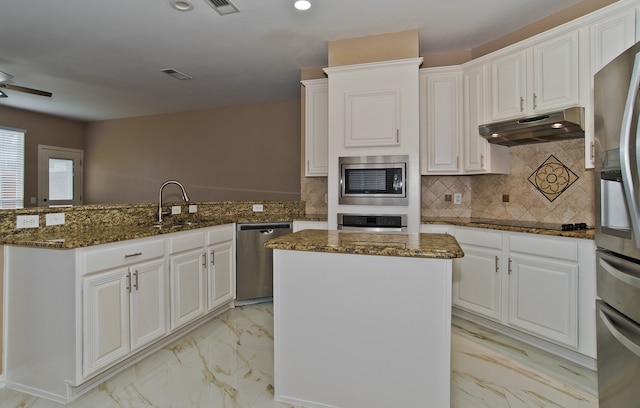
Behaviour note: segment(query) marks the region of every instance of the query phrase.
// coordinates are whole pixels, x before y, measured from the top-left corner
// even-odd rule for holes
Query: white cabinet
[[[389,89],[354,91],[345,91],[345,136],[344,147],[396,146],[400,146],[400,89]]]
[[[453,305],[467,317],[516,337],[534,344],[583,364],[585,357],[595,358],[595,243],[589,240],[457,226],[423,225],[420,232],[447,232],[453,234],[466,255],[454,262],[453,287]]]
[[[459,157],[460,153],[462,106],[461,91],[462,75],[460,67],[454,67],[420,69],[421,123],[421,131],[424,136],[421,148],[421,162],[422,174],[459,173],[461,169]]]
[[[165,272],[163,259],[159,259],[90,275],[82,278],[83,296],[83,375],[87,376],[109,366],[166,334]]]
[[[327,176],[328,162],[328,79],[315,79],[311,80],[301,81],[305,88],[305,109],[304,113],[305,121],[305,176]]]
[[[520,117],[576,105],[580,102],[579,86],[580,82],[579,71],[579,31],[572,31],[535,45],[524,50],[517,51],[491,60],[491,91],[492,121],[497,121]]]
[[[488,64],[484,63],[476,64],[471,63],[463,65],[463,136],[462,140],[463,170],[465,174],[481,174],[485,173],[500,174],[509,174],[509,154],[508,147],[491,144],[479,134],[478,126],[487,123],[489,105],[488,78]]]
[[[511,234],[509,238],[509,264],[508,268],[509,280],[509,325],[537,334],[558,343],[574,348],[578,347],[578,243],[574,240]]]
[[[200,230],[177,233],[169,239],[170,311],[170,328],[173,330],[203,315],[206,307],[205,276],[207,258],[204,248],[204,232]]]
[[[126,244],[116,244],[90,250],[85,253],[84,259],[87,275],[82,277],[83,333],[82,339],[83,361],[83,376],[88,376],[118,361],[133,352],[166,334],[165,294],[164,239],[148,239]]]
[[[232,225],[225,225],[227,226],[215,227],[207,231],[207,310],[211,311],[228,302],[234,299],[235,289],[235,230]]]
[[[423,175],[438,174],[473,174],[496,173],[507,174],[509,170],[509,153],[507,147],[489,144],[478,132],[478,126],[485,123],[488,98],[486,86],[487,82],[487,64],[466,64],[461,66],[421,69],[420,74],[420,90],[421,112],[420,120],[421,142],[421,171]]]
[[[113,369],[126,367],[173,341],[200,324],[233,306],[235,269],[234,254],[235,230],[233,224],[229,224],[107,244],[67,250],[16,246],[5,246],[6,301],[7,305],[5,383],[60,402],[68,402],[112,373]]]
[[[454,305],[478,314],[493,320],[500,321],[502,317],[502,265],[504,261],[502,243],[502,233],[484,230],[456,227],[455,236],[465,254],[463,258],[456,259],[454,263],[453,282],[453,296],[452,300]]]

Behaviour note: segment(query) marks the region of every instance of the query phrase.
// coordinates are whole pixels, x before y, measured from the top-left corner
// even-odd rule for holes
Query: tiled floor
[[[289,407],[273,401],[273,310],[271,302],[234,309],[211,321],[170,346],[163,349],[102,384],[92,391],[66,406],[72,408],[83,407],[100,408],[115,407],[138,408],[146,407],[169,408],[205,407],[218,408],[244,408]],[[452,341],[452,407],[551,407],[574,408],[597,407],[596,378],[592,371],[579,367],[454,317]],[[63,406],[47,400],[33,397],[3,388],[0,392],[0,408],[30,407],[44,408]],[[426,400],[423,406],[431,408]]]

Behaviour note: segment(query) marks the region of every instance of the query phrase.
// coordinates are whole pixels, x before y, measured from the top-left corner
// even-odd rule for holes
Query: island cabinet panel
[[[275,399],[298,406],[321,407],[415,407],[419,406],[448,407],[450,390],[451,259],[437,259],[325,253],[289,250],[274,250],[274,291]]]

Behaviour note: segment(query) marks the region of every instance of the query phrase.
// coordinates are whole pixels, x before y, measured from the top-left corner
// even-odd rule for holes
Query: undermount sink
[[[199,222],[193,221],[184,221],[182,222],[176,222],[172,223],[160,224],[156,223],[151,225],[152,228],[156,228],[160,229],[165,228],[176,228],[178,227],[195,225]]]

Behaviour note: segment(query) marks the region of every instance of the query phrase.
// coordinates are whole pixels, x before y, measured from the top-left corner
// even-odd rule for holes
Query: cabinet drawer
[[[84,255],[85,263],[85,272],[90,273],[148,260],[164,256],[164,239],[155,239],[141,242],[130,242],[118,245],[92,249]]]
[[[188,250],[204,247],[204,232],[201,230],[194,231],[184,232],[175,233],[168,239],[169,245],[168,249],[170,254],[176,253]]]
[[[568,238],[564,239],[560,239],[547,236],[532,236],[523,234],[509,236],[510,251],[533,255],[548,257],[576,262],[578,261],[578,246],[576,242]]]
[[[496,232],[474,228],[466,228],[456,227],[454,231],[454,235],[457,241],[461,244],[468,244],[482,247],[498,249],[502,249],[502,238],[503,234],[500,232]]]
[[[207,243],[211,244],[219,242],[233,240],[235,229],[233,224],[211,228],[207,232]]]

